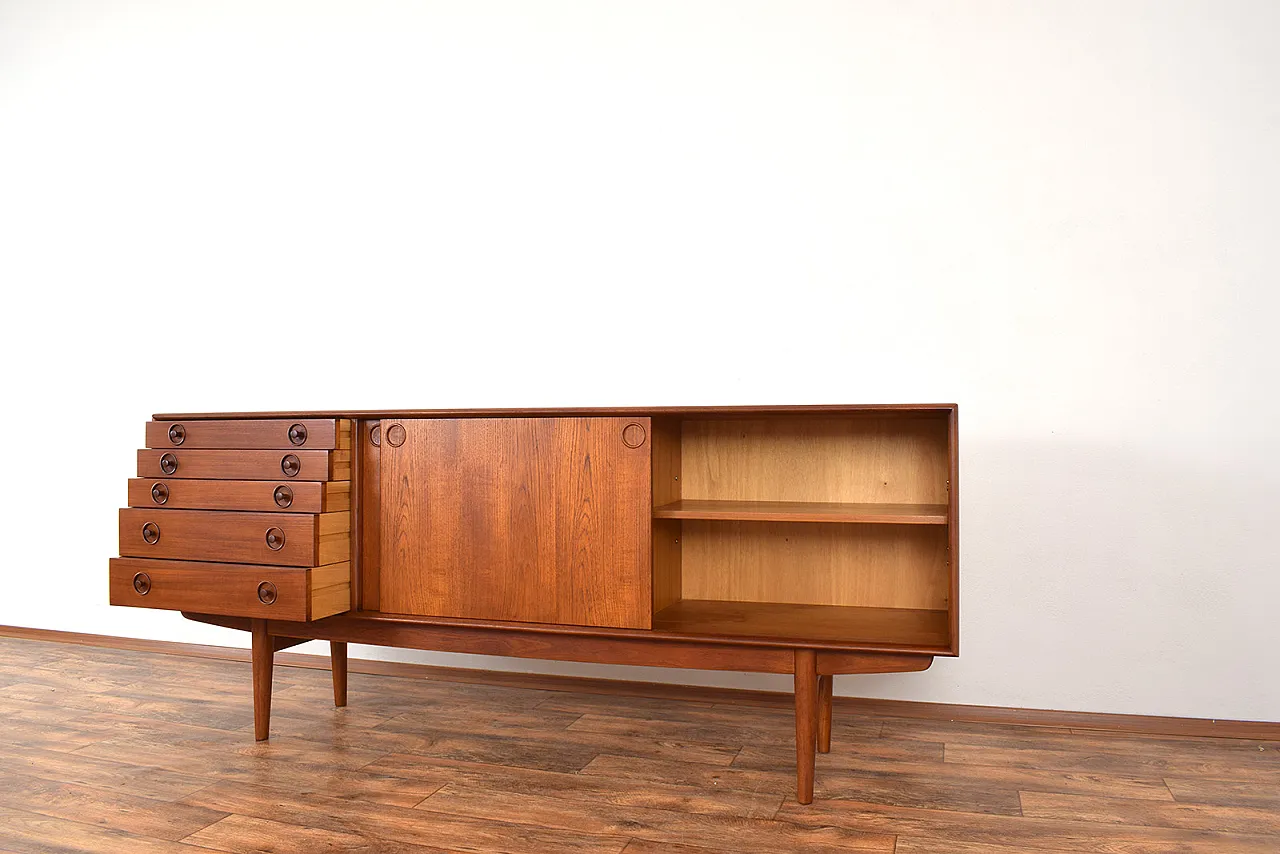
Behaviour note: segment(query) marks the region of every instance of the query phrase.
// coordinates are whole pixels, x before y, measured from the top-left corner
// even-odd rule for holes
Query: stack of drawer
[[[146,449],[138,451],[138,478],[129,480],[128,505],[119,515],[119,557],[110,562],[110,603],[220,615],[298,621],[317,619],[350,610],[351,504],[351,421],[340,419],[280,420],[229,420],[151,421],[146,426]]]

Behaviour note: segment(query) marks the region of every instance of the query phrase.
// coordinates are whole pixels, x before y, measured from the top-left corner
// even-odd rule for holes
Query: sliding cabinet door
[[[383,420],[381,426],[381,555],[379,608],[381,612],[595,626],[650,628],[651,619],[650,520],[650,427],[648,418],[583,417],[579,418],[488,418]]]

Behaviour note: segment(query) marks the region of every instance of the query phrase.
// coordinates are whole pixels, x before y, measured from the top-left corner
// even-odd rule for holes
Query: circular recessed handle
[[[140,595],[144,596],[148,594],[151,588],[151,580],[149,575],[144,572],[139,572],[134,575],[132,581],[132,585],[135,591]]]
[[[642,424],[631,422],[624,427],[622,433],[622,441],[628,447],[633,449],[641,447],[644,443],[646,439],[646,431]]]
[[[287,508],[291,506],[294,498],[294,493],[292,489],[286,485],[278,485],[273,492],[273,499],[275,504],[281,508]]]
[[[151,497],[156,504],[162,505],[166,503],[169,497],[169,489],[165,483],[158,482],[153,484],[150,490]]]
[[[298,475],[301,469],[301,463],[299,457],[294,454],[286,454],[281,461],[281,469],[284,475],[288,477],[294,477]]]
[[[394,447],[400,447],[405,442],[406,436],[405,428],[399,424],[391,424],[386,431],[386,437],[389,444]]]
[[[380,422],[373,425],[370,432],[370,439],[373,446],[381,446],[381,437]]]
[[[174,446],[182,445],[185,440],[185,427],[181,424],[173,424],[168,429],[167,434],[170,441]]]
[[[174,474],[178,468],[178,459],[175,454],[170,453],[166,453],[161,456],[159,463],[161,469],[165,474],[170,475]]]
[[[268,547],[272,550],[277,551],[283,548],[286,540],[284,531],[277,527],[270,527],[266,533],[265,540]]]
[[[288,438],[293,445],[300,446],[305,444],[308,437],[306,426],[300,423],[295,423],[290,426],[288,430]]]
[[[269,581],[262,581],[257,588],[257,595],[259,599],[263,604],[270,605],[274,604],[278,596],[278,592],[275,584]]]
[[[143,525],[141,530],[144,541],[148,544],[155,544],[159,541],[161,532],[159,527],[156,523],[148,521]]]

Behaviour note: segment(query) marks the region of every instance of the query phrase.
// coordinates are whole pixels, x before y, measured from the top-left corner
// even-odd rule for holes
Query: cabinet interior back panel
[[[947,531],[942,526],[694,521],[685,519],[680,541],[682,598],[691,599],[946,610],[948,601]]]
[[[826,418],[784,418],[689,420],[683,422],[681,456],[681,495],[682,499],[946,504],[948,471],[947,420],[941,417],[913,416],[855,416]]]

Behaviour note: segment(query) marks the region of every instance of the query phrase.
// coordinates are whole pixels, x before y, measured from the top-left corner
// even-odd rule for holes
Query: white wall
[[[1280,682],[1274,678],[1280,575],[1273,521],[1280,504],[1276,329],[1280,179],[1280,4],[1272,2],[641,2],[68,2],[0,0],[0,280],[3,284],[4,591],[0,623],[198,642],[243,644],[241,634],[185,622],[176,614],[107,607],[106,568],[144,420],[155,410],[959,401],[962,427],[962,655],[923,674],[841,679],[840,693],[1061,709],[1280,720]],[[515,662],[360,649],[362,655],[782,689],[783,678]]]

